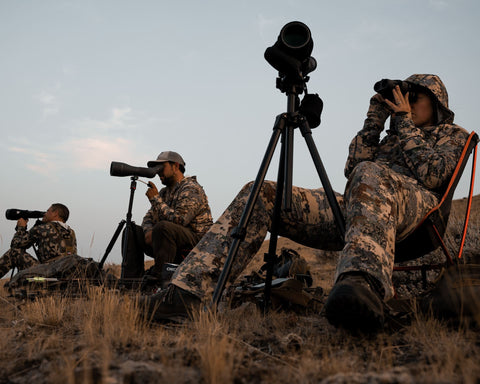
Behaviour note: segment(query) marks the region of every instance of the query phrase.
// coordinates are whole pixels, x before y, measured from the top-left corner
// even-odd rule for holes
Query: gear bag
[[[457,322],[476,322],[480,324],[480,264],[464,264],[453,266],[443,270],[437,279],[435,286],[420,299],[421,309],[427,313],[431,313],[437,317],[446,320]]]
[[[45,278],[68,279],[101,279],[105,277],[105,271],[98,269],[98,263],[89,258],[88,259],[77,255],[69,255],[54,259],[42,264],[38,264],[24,270],[19,271],[9,282],[9,288],[16,288],[28,284],[29,278],[33,278],[40,277]]]

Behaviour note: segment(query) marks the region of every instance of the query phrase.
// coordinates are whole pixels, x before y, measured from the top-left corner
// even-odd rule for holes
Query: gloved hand
[[[368,128],[372,130],[377,130],[381,132],[383,130],[385,122],[392,112],[390,108],[386,103],[383,97],[379,94],[375,94],[370,100],[370,104],[369,109],[367,113],[367,119],[364,128]]]

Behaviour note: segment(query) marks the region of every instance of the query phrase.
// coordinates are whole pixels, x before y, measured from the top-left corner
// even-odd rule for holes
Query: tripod
[[[136,188],[136,181],[138,178],[138,176],[131,176],[130,195],[127,214],[126,215],[126,220],[121,220],[111,240],[106,249],[105,253],[102,258],[99,264],[99,270],[103,269],[103,266],[108,256],[116,242],[124,226],[126,225],[124,233],[123,242],[124,246],[122,248],[122,256],[121,279],[125,278],[124,277],[124,262],[126,259],[126,253],[129,235],[129,233],[131,226],[132,210],[134,195]]]
[[[223,268],[213,294],[212,305],[215,309],[219,302],[241,242],[245,239],[247,226],[278,142],[281,136],[281,148],[277,180],[277,186],[272,219],[271,234],[268,252],[264,257],[267,264],[264,297],[265,310],[269,308],[269,304],[274,263],[277,257],[276,252],[281,210],[291,211],[293,164],[293,143],[294,129],[299,127],[307,145],[325,192],[327,199],[332,210],[339,234],[344,238],[345,232],[345,224],[344,219],[312,137],[311,129],[306,117],[297,110],[298,96],[305,88],[305,82],[308,78],[300,80],[289,81],[285,78],[277,78],[277,88],[287,94],[287,112],[277,116],[270,141],[238,225],[232,231],[233,240]]]

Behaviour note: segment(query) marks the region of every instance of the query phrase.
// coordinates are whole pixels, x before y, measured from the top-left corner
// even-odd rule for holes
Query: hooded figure
[[[335,282],[325,305],[326,318],[334,325],[356,330],[378,330],[384,323],[383,303],[393,296],[392,275],[395,253],[395,244],[408,236],[423,217],[435,206],[452,175],[468,136],[466,131],[453,123],[454,114],[448,107],[448,96],[442,81],[436,75],[412,75],[404,81],[412,85],[408,93],[403,94],[398,86],[392,90],[392,100],[386,100],[379,94],[372,96],[364,125],[351,142],[345,169],[347,182],[344,193],[335,195],[345,218],[346,231],[344,239],[338,234],[334,217],[324,190],[292,187],[292,210],[281,212],[278,233],[282,236],[304,245],[320,249],[341,251],[336,271]],[[180,315],[187,316],[192,307],[200,307],[202,300],[208,302],[211,298],[232,242],[231,230],[237,226],[250,193],[252,183],[248,183],[239,193],[230,205],[175,271],[168,293],[150,297],[148,303],[154,320],[164,320]],[[265,181],[256,202],[243,240],[240,244],[229,277],[230,282],[234,281],[258,251],[271,227],[276,187],[276,182]],[[384,132],[387,118],[391,118],[389,128]]]

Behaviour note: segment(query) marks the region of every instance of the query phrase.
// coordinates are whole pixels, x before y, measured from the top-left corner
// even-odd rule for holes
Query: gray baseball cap
[[[168,162],[173,162],[178,163],[184,166],[185,168],[185,163],[182,157],[178,153],[171,151],[164,151],[159,154],[156,160],[148,161],[147,166],[150,167],[154,167],[159,164],[161,163]]]

